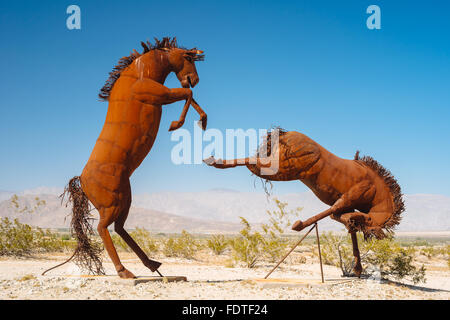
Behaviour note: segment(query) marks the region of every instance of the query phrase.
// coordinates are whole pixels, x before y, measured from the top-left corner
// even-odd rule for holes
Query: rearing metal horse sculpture
[[[400,187],[392,174],[371,157],[360,158],[357,151],[354,160],[343,159],[333,154],[308,137],[298,132],[293,131],[287,132],[277,129],[279,139],[273,139],[273,132],[269,133],[255,157],[230,160],[216,160],[213,156],[203,161],[207,164],[222,169],[245,165],[252,173],[267,180],[282,181],[301,180],[323,202],[332,207],[304,221],[298,221],[292,226],[293,230],[300,231],[305,228],[328,216],[337,221],[343,223],[351,234],[355,264],[354,271],[356,275],[360,276],[362,269],[356,234],[357,231],[363,231],[365,238],[373,236],[379,239],[386,237],[382,229],[391,232],[400,221],[400,215],[404,210],[404,206]]]
[[[90,241],[89,234],[93,232],[89,220],[89,199],[99,212],[100,218],[97,229],[99,234],[119,276],[124,279],[136,277],[122,265],[114,246],[107,228],[114,222],[114,229],[152,272],[157,271],[161,263],[150,259],[126,231],[124,227],[131,203],[131,191],[129,178],[150,151],[157,136],[162,112],[162,106],[182,100],[186,101],[179,120],[172,122],[169,131],[176,130],[183,125],[189,106],[193,106],[200,116],[200,125],[204,131],[207,124],[207,115],[193,99],[191,90],[199,81],[194,61],[204,60],[203,52],[195,48],[190,50],[178,47],[175,39],[164,38],[154,44],[140,42],[145,51],[141,54],[134,50],[130,56],[122,58],[111,73],[99,96],[102,100],[109,101],[109,105],[104,126],[81,176],[73,178],[66,189],[73,204],[71,229],[78,241],[78,245],[72,258],[91,272],[104,273],[100,257],[101,250]],[[163,85],[170,72],[175,72],[183,88],[170,89]]]

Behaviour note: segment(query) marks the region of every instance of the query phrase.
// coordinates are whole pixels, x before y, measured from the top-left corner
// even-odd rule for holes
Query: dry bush
[[[425,272],[426,270],[424,266],[418,267],[414,266],[414,248],[402,248],[399,243],[392,238],[388,237],[382,240],[371,239],[364,242],[362,236],[358,235],[359,245],[364,274],[369,276],[375,271],[379,272],[381,277],[386,279],[393,278],[397,280],[408,278],[415,283],[425,282]],[[333,265],[341,268],[344,277],[352,275],[352,270],[354,266],[354,258],[352,252],[352,243],[350,235],[343,236],[334,234],[331,232],[321,235],[322,257],[325,264]]]
[[[149,231],[144,228],[139,228],[139,227],[129,233],[130,235],[144,252],[148,255],[154,254],[154,253],[158,252],[158,241],[153,237]],[[113,234],[112,239],[115,246],[119,249],[128,252],[132,251],[123,239],[117,234]]]
[[[271,262],[277,262],[283,255],[289,243],[287,239],[283,238],[283,235],[286,229],[292,225],[291,218],[297,218],[302,208],[298,208],[290,210],[286,210],[288,204],[275,198],[274,199],[277,209],[272,211],[268,210],[266,212],[269,217],[268,223],[262,225],[263,235],[263,244],[264,256]]]
[[[63,240],[61,236],[49,230],[45,230],[38,228],[34,228],[26,224],[22,224],[16,218],[12,221],[7,218],[0,218],[0,255],[22,256],[40,252],[54,252],[72,248],[74,244],[72,240]]]
[[[248,221],[244,218],[240,216],[243,228],[240,232],[240,236],[234,238],[231,242],[232,253],[234,261],[244,263],[248,268],[254,268],[259,260],[265,259],[271,262],[277,262],[285,252],[289,242],[286,238],[283,237],[285,231],[291,224],[291,217],[297,217],[302,208],[298,208],[291,210],[287,210],[287,203],[279,201],[278,199],[273,198],[277,208],[271,211],[269,210],[266,211],[269,219],[267,223],[261,225],[262,232],[253,231]]]
[[[226,236],[219,234],[221,235],[214,235],[209,239],[207,241],[207,247],[211,249],[214,253],[214,254],[219,255],[223,253],[227,248],[229,244],[229,241],[224,237]]]
[[[199,250],[201,247],[200,243],[190,234],[187,231],[183,230],[180,237],[174,238],[171,237],[164,242],[163,251],[164,255],[168,257],[181,257],[189,259],[193,258],[197,250]]]
[[[232,250],[232,256],[235,262],[242,262],[249,268],[253,268],[262,255],[262,244],[263,236],[258,232],[253,232],[249,223],[244,217],[240,217],[243,228],[240,232],[240,236],[233,239],[230,243]]]

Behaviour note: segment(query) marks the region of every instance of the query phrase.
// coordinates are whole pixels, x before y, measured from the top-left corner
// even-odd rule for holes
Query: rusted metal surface
[[[320,263],[321,277],[322,283],[324,283],[324,277],[322,261],[321,252],[320,244],[320,240],[318,228],[318,224],[316,222],[315,226],[316,232],[316,236],[318,248],[319,258]]]
[[[272,274],[274,270],[276,270],[279,266],[292,252],[308,235],[315,227],[314,225],[292,248],[289,251],[277,264],[264,278],[265,279],[266,279]]]

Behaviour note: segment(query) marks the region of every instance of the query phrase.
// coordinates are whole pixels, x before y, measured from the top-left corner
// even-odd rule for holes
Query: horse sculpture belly
[[[151,149],[156,138],[161,116],[162,106],[147,105],[138,101],[123,102],[110,101],[109,111],[102,131],[80,178],[84,191],[95,207],[103,206],[109,208],[112,204],[112,199],[117,198],[112,193],[122,193],[129,189],[129,177],[145,158]],[[138,116],[120,121],[114,119],[121,119],[118,113],[134,114]],[[105,196],[105,193],[110,193],[110,196]],[[106,200],[102,204],[101,199]]]

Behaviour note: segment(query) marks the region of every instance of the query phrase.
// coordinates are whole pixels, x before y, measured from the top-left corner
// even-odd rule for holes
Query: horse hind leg
[[[135,275],[125,268],[122,264],[113,243],[109,232],[107,228],[114,222],[115,217],[117,217],[116,213],[119,207],[111,207],[109,208],[104,208],[99,210],[100,214],[100,220],[97,229],[100,236],[108,253],[108,254],[112,261],[118,274],[122,278],[135,278]]]
[[[362,270],[361,260],[360,256],[360,252],[358,246],[358,242],[356,232],[351,232],[351,236],[353,248],[354,263],[354,267],[353,270],[355,274],[358,278],[361,276]]]
[[[361,276],[362,270],[361,260],[357,237],[356,233],[358,229],[358,224],[363,223],[367,218],[365,214],[360,212],[349,212],[338,215],[332,215],[331,218],[335,220],[344,224],[347,228],[351,236],[353,251],[354,261],[354,265],[353,270],[356,276],[359,277]]]
[[[145,266],[153,272],[157,271],[159,275],[161,275],[157,270],[161,265],[161,263],[157,261],[149,259],[145,253],[128,233],[124,228],[124,225],[128,215],[131,203],[131,192],[130,190],[128,204],[121,212],[114,224],[114,229],[117,234],[121,237],[139,258]]]

